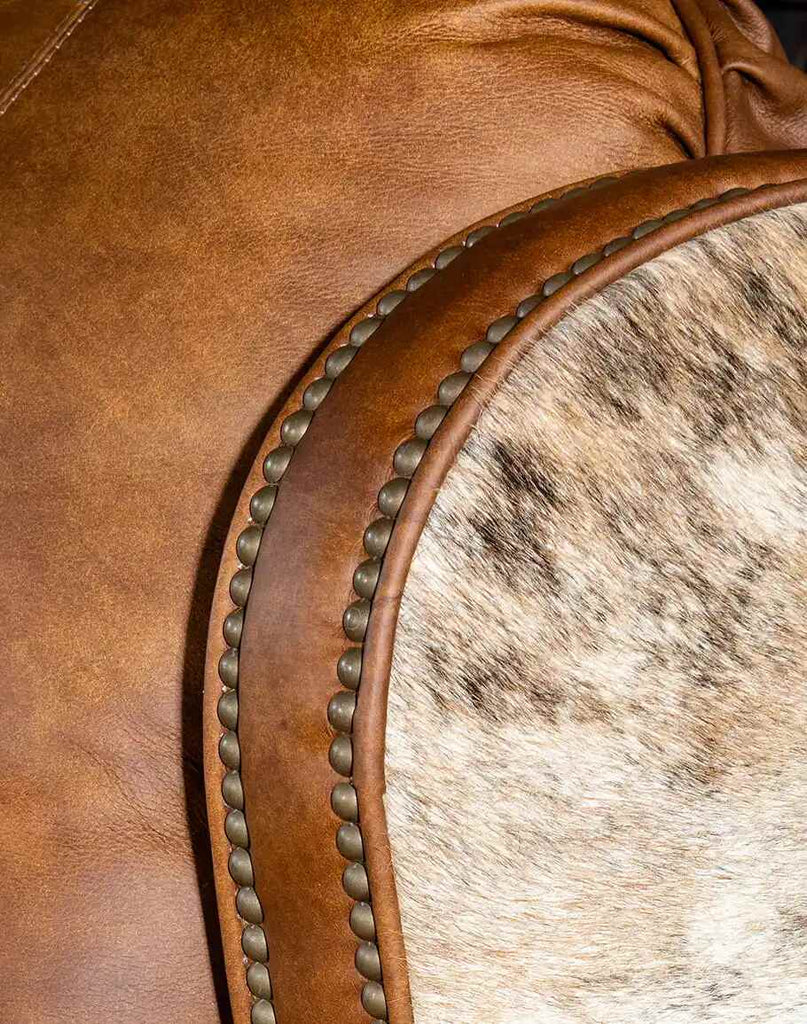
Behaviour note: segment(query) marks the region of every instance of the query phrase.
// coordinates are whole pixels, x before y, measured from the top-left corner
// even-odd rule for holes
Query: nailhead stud
[[[243,608],[238,607],[227,615],[224,621],[223,628],[223,636],[226,643],[231,647],[237,647],[239,646],[243,628],[244,614]]]
[[[590,189],[595,190],[607,187],[619,180],[616,176],[605,176],[592,183],[587,187]]]
[[[246,566],[250,566],[254,564],[258,554],[262,532],[261,528],[256,525],[251,525],[242,531],[236,542],[236,549],[239,560]]]
[[[251,585],[252,577],[252,573],[250,569],[241,569],[235,573],[230,582],[230,596],[234,604],[242,608],[246,603]]]
[[[365,902],[369,901],[370,896],[369,889],[369,884],[366,871],[362,864],[356,862],[347,865],[343,872],[342,879],[343,887],[348,895],[355,900]]]
[[[268,1000],[261,999],[253,1003],[251,1010],[251,1024],[276,1024],[276,1016],[272,1005]]]
[[[621,237],[611,241],[604,247],[603,252],[606,257],[607,257],[619,251],[629,245],[631,240],[629,237]]]
[[[601,252],[594,252],[586,255],[576,260],[571,269],[573,274],[577,276],[583,273],[595,265],[602,261],[603,257]]]
[[[735,187],[721,194],[719,198],[721,202],[727,201],[733,198],[749,194],[752,190],[744,187]]]
[[[350,912],[349,922],[352,930],[357,937],[365,941],[374,941],[376,936],[373,912],[370,904],[363,902],[358,902],[353,905]]]
[[[232,850],[229,856],[228,865],[229,872],[234,881],[239,885],[248,885],[250,886],[254,884],[254,875],[250,856],[246,849],[238,847]]]
[[[403,442],[397,449],[393,459],[393,469],[400,477],[411,478],[419,466],[427,446],[426,442],[419,438],[413,438]]]
[[[356,347],[361,347],[383,323],[383,318],[375,316],[370,316],[355,324],[351,330],[349,338],[350,344]]]
[[[377,586],[380,572],[381,564],[378,560],[374,559],[364,560],[356,569],[353,578],[353,587],[356,593],[361,597],[371,599]]]
[[[352,741],[348,735],[339,735],[333,739],[329,749],[329,761],[334,770],[339,774],[347,777],[351,776],[353,759]]]
[[[343,629],[348,638],[355,642],[363,642],[369,619],[371,603],[364,598],[349,605],[343,616]]]
[[[363,541],[365,550],[370,557],[380,558],[384,555],[394,526],[394,520],[387,518],[380,518],[371,523],[365,531]]]
[[[218,668],[219,677],[224,684],[232,688],[236,687],[238,683],[238,677],[239,657],[237,649],[232,648],[225,651],[219,659]]]
[[[371,942],[363,942],[358,947],[355,953],[355,965],[358,972],[364,977],[370,980],[381,981],[381,966],[379,954],[377,946]]]
[[[316,411],[331,389],[333,381],[327,377],[320,377],[311,382],[304,391],[302,400],[304,409],[311,411]]]
[[[331,806],[336,815],[346,821],[354,822],[358,820],[358,803],[356,791],[350,783],[341,782],[334,785],[331,795]]]
[[[435,266],[439,271],[446,267],[463,252],[463,245],[455,245],[442,250],[435,259]]]
[[[258,998],[269,1000],[272,996],[271,980],[268,970],[264,964],[258,963],[251,963],[248,969],[246,976],[247,984],[252,994]]]
[[[337,675],[341,683],[350,689],[355,690],[358,688],[361,676],[362,654],[361,648],[350,648],[340,656],[337,666]]]
[[[500,219],[498,226],[502,228],[519,221],[530,215],[527,211],[514,211]]]
[[[561,273],[553,275],[545,281],[542,287],[541,292],[544,297],[549,297],[572,279],[572,274],[569,272],[561,272]]]
[[[387,1007],[383,987],[376,981],[369,981],[363,986],[361,998],[364,1009],[372,1016],[383,1020],[387,1020]]]
[[[407,281],[406,286],[407,290],[411,292],[417,290],[434,276],[436,272],[435,267],[427,267],[415,272]]]
[[[266,523],[272,511],[277,495],[277,487],[274,485],[266,485],[254,494],[250,501],[250,516],[254,521],[262,526]]]
[[[231,770],[226,772],[222,779],[221,789],[224,802],[231,808],[238,809],[243,811],[244,805],[243,789],[239,773],[235,770]]]
[[[495,344],[487,341],[481,341],[472,344],[466,348],[462,354],[460,363],[462,370],[468,373],[475,373],[495,347]]]
[[[283,444],[294,447],[299,443],[307,431],[313,417],[313,413],[309,410],[301,409],[289,415],[282,423],[280,434]]]
[[[519,317],[513,315],[501,316],[489,326],[486,333],[486,340],[494,345],[499,343],[519,322]]]
[[[516,310],[516,315],[521,319],[525,318],[530,313],[542,302],[542,296],[538,294],[534,294],[521,301]]]
[[[246,886],[239,889],[236,896],[236,907],[239,914],[245,921],[255,924],[260,924],[263,920],[263,911],[258,897],[253,887]]]
[[[268,951],[265,933],[260,925],[249,924],[242,930],[242,950],[249,959],[263,963],[268,959]]]
[[[327,357],[325,364],[325,372],[327,377],[332,380],[340,376],[356,355],[358,351],[355,346],[348,345],[338,348]]]
[[[241,810],[234,809],[229,811],[225,818],[225,832],[228,838],[233,845],[246,849],[249,844],[249,839],[245,816]]]
[[[341,690],[330,699],[327,711],[328,721],[335,730],[342,733],[350,733],[356,706],[356,693],[348,690]]]
[[[415,422],[415,432],[418,437],[427,441],[431,439],[445,417],[447,410],[444,406],[438,405],[433,405],[422,411],[417,418]]]
[[[361,832],[358,826],[352,823],[345,823],[337,829],[336,843],[339,853],[347,860],[354,862],[360,862],[363,858],[363,845]]]
[[[293,448],[289,446],[280,446],[269,452],[265,458],[263,466],[263,474],[268,483],[277,483],[283,476],[287,468],[293,453]]]
[[[395,290],[388,293],[381,298],[377,305],[378,314],[382,316],[387,316],[393,312],[406,296],[406,291],[402,290]]]
[[[228,768],[237,769],[240,763],[240,750],[237,736],[235,732],[231,731],[227,731],[221,737],[219,743],[219,755],[221,760]]]
[[[454,403],[467,385],[470,379],[470,374],[463,372],[458,372],[449,375],[442,380],[438,388],[438,402],[442,405],[448,407]]]
[[[472,231],[467,237],[465,241],[466,248],[471,248],[495,229],[495,225],[486,225]]]
[[[632,232],[631,238],[635,239],[639,239],[651,233],[661,227],[664,222],[660,219],[651,219],[636,226]]]
[[[237,727],[238,711],[238,700],[236,690],[229,690],[222,694],[218,701],[217,712],[219,720],[227,729],[233,730]]]
[[[396,516],[402,504],[408,490],[409,482],[406,478],[398,477],[389,481],[381,487],[377,500],[378,508],[385,517],[392,517]]]

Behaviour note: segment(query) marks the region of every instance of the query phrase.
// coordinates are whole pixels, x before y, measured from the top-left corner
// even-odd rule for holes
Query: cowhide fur
[[[401,609],[391,683],[387,740],[387,811],[417,1024],[805,1024],[807,1020],[807,601],[807,204],[751,218],[689,242],[636,271],[577,308],[530,348],[488,405],[442,488],[413,561]]]

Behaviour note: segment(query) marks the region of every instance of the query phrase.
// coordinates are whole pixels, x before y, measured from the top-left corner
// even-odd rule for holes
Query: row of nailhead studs
[[[545,280],[541,289],[521,302],[513,314],[499,317],[488,327],[485,338],[472,344],[462,352],[459,371],[446,376],[437,387],[437,402],[424,409],[415,420],[414,435],[399,446],[393,455],[394,476],[379,490],[377,505],[382,516],[371,523],[364,533],[364,550],[369,557],[358,565],[353,576],[353,587],[358,599],[350,604],[343,615],[343,630],[350,641],[363,644],[384,554],[412,478],[430,442],[452,405],[499,342],[529,313],[543,301],[586,270],[648,234],[691,213],[751,191],[739,187],[714,198],[702,199],[686,208],[674,210],[661,218],[642,222],[628,235],[615,239],[599,250],[578,258],[570,268]],[[350,925],[361,942],[355,956],[356,967],[367,980],[362,993],[362,1004],[371,1017],[386,1020],[387,1012],[370,898],[368,878],[363,865],[363,850],[356,790],[350,782],[340,781],[333,787],[331,801],[334,812],[344,820],[337,833],[337,847],[350,863],[343,874],[343,886],[355,902],[350,914]],[[336,735],[330,747],[330,763],[336,772],[349,778],[352,771],[352,743],[350,735],[361,674],[362,646],[350,647],[339,659],[336,673],[345,688],[331,697],[327,714]]]
[[[235,606],[224,620],[223,633],[227,648],[219,660],[218,671],[223,685],[217,715],[224,729],[219,742],[219,757],[227,770],[222,779],[222,794],[227,810],[224,830],[231,845],[228,867],[236,886],[236,910],[243,923],[242,948],[247,961],[246,981],[254,1000],[251,1011],[251,1024],[276,1024],[268,967],[268,946],[263,924],[263,911],[255,889],[240,773],[240,748],[238,738],[238,655],[246,605],[263,531],[274,505],[279,485],[297,445],[306,432],[314,414],[336,380],[360,348],[409,293],[414,292],[464,250],[495,229],[543,209],[561,196],[536,202],[528,211],[516,211],[506,216],[496,225],[487,225],[470,232],[461,245],[451,246],[440,252],[431,266],[413,273],[402,290],[390,291],[379,300],[375,312],[357,323],[351,330],[348,344],[334,350],[325,362],[325,375],[310,382],[303,395],[302,408],[285,419],[281,426],[281,444],[266,456],[263,467],[266,483],[250,500],[250,522],[237,538],[236,550],[240,565],[230,582],[229,592]],[[386,1016],[374,927],[359,829],[355,821],[358,815],[353,788],[346,783],[334,794],[333,806],[347,822],[339,831],[338,846],[350,863],[342,876],[346,891],[358,901],[350,913],[350,925],[362,942],[356,956],[357,969],[369,980],[363,991],[363,1003],[377,1018]],[[341,731],[331,746],[331,762],[341,774],[350,775],[353,751],[349,734],[356,693],[337,694],[329,708],[329,720]],[[338,677],[349,689],[357,688],[360,670],[360,649],[356,648],[339,660]],[[575,195],[589,187],[603,187],[615,179],[605,178],[585,187],[575,188],[565,195]]]
[[[372,598],[379,576],[381,561],[391,533],[395,517],[405,495],[409,480],[417,467],[429,441],[450,406],[462,390],[470,375],[464,368],[462,373],[452,375],[441,383],[437,404],[424,411],[416,423],[416,436],[400,446],[393,460],[397,477],[384,486],[378,496],[378,506],[383,516],[369,526],[364,536],[364,548],[369,557],[358,566],[353,577],[353,587],[359,599],[350,605],[343,615],[343,628],[348,640],[361,644],[366,631]],[[357,795],[352,781],[340,781],[332,788],[331,808],[343,821],[337,832],[337,847],[348,862],[342,877],[343,888],[355,902],[350,912],[348,923],[359,941],[355,956],[355,967],[366,980],[361,995],[363,1007],[377,1024],[388,1017],[367,872],[365,866]],[[337,663],[337,675],[344,688],[331,697],[327,710],[328,720],[335,733],[329,752],[331,767],[348,780],[352,777],[353,751],[351,733],[361,672],[361,646],[347,649]],[[432,267],[417,272],[406,286],[410,291],[413,280],[419,286],[449,264],[467,247],[471,247],[494,230],[539,212],[561,198],[572,197],[593,188],[605,187],[617,179],[606,177],[556,197],[541,200],[528,209],[509,213],[495,225],[486,225],[472,231],[461,245],[451,246],[439,253]],[[379,300],[377,311],[380,316],[387,315],[405,298],[406,291],[392,291]],[[503,323],[490,329],[489,336],[504,337]]]

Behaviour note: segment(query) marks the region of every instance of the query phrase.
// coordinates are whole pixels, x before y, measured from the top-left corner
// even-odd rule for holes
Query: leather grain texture
[[[248,4],[243,0],[99,0],[0,116],[2,420],[4,550],[1,605],[10,628],[2,650],[10,678],[2,772],[9,805],[2,819],[4,1011],[18,1023],[162,1020],[206,1024],[230,1019],[202,793],[200,696],[206,621],[222,546],[241,483],[267,428],[302,373],[336,328],[361,302],[442,237],[508,204],[588,175],[699,156],[706,150],[698,56],[669,0],[504,5],[482,2]],[[2,5],[1,88],[44,52],[72,5],[14,2]],[[232,989],[233,1011],[243,1019],[249,1001],[241,979]]]
[[[336,778],[327,765],[330,733],[325,714],[328,698],[337,688],[334,664],[345,645],[339,618],[351,595],[351,573],[362,557],[361,536],[372,517],[377,491],[390,476],[394,448],[410,435],[416,415],[433,400],[437,382],[457,368],[462,349],[482,337],[490,321],[513,310],[541,281],[645,220],[731,188],[802,178],[807,172],[804,153],[715,159],[630,175],[607,188],[562,200],[540,214],[491,233],[403,303],[360,351],[317,412],[286,473],[259,553],[241,647],[240,693],[242,766],[258,892],[264,905],[278,1012],[290,1020],[337,1010],[341,1018],[363,1020],[356,996],[359,980],[351,965],[354,943],[347,924],[348,903],[338,883],[342,864],[332,841],[338,821],[329,810],[329,791]],[[586,274],[524,321],[497,353],[472,392],[462,395],[421,465],[388,550],[371,617],[356,721],[354,773],[392,1024],[410,1021],[405,965],[383,809],[383,742],[386,682],[397,606],[409,559],[441,477],[478,412],[485,388],[492,388],[527,334],[544,328],[569,305],[662,249],[709,227],[763,207],[789,202],[804,189],[801,184],[765,191],[699,213],[644,238]],[[246,521],[246,502],[261,477],[259,461],[248,481],[225,553],[213,623],[228,608],[224,583],[234,571],[234,536]],[[214,674],[219,647],[213,632],[208,672],[208,771],[216,778],[214,702],[220,689]],[[277,426],[267,436],[264,452],[277,443]],[[302,956],[312,969],[304,979],[298,975]],[[295,397],[284,412],[299,407]]]

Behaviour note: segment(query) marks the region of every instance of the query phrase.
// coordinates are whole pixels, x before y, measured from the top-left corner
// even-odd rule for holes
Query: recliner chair
[[[801,1022],[807,1002],[804,945],[805,392],[807,89],[758,11],[744,0],[270,5],[98,1],[7,5],[2,16],[2,147],[6,658],[11,680],[6,707],[2,1019],[12,1021],[339,1022],[543,1024]]]

